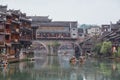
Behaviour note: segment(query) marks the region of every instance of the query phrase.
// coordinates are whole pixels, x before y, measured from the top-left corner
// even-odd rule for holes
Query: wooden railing
[[[11,32],[10,29],[6,29],[6,33],[10,33]]]
[[[4,32],[4,29],[0,29],[0,32]]]

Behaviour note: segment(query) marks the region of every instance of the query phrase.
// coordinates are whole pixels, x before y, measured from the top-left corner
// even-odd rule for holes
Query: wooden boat
[[[85,62],[86,59],[85,56],[80,56],[79,61],[81,63]]]
[[[8,64],[7,60],[1,60],[0,63],[0,67],[6,67]]]
[[[77,60],[75,56],[73,56],[70,60],[69,62],[73,64],[76,64]]]

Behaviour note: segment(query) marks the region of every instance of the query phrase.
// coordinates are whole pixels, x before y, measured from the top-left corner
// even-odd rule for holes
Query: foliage
[[[109,40],[109,42],[104,41],[106,42],[103,42],[100,52],[104,54],[110,53],[111,52],[112,44]]]
[[[118,56],[118,52],[113,52],[113,57],[117,57]]]
[[[117,56],[120,57],[120,47],[118,47],[118,49]]]
[[[53,44],[53,46],[57,47],[58,46],[60,45],[56,40]]]
[[[97,43],[93,49],[93,51],[97,53],[98,54],[99,54],[101,49],[102,43],[98,43],[98,45]]]
[[[109,40],[108,42],[104,41],[104,42],[96,44],[94,48],[93,47],[93,52],[97,53],[97,55],[103,56],[101,55],[107,56],[111,56],[112,54],[111,55],[112,50],[111,52],[112,46],[112,44]]]
[[[105,63],[100,63],[100,71],[103,72],[104,75],[106,76],[110,76],[112,72],[111,71],[110,66],[109,68],[106,64],[105,66]]]

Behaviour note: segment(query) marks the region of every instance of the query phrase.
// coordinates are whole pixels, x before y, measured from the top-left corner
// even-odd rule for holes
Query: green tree
[[[120,57],[120,47],[118,47],[118,49],[117,56]]]
[[[100,52],[102,44],[103,43],[98,43],[98,45],[97,43],[93,49],[93,53],[94,52],[98,55],[102,54]]]
[[[61,44],[57,41],[55,41],[55,43],[54,41],[52,45],[54,49],[53,49],[56,54],[58,49],[58,48],[60,45]]]
[[[102,46],[100,52],[107,56],[111,56],[111,52],[112,44],[110,41],[106,42],[106,41],[102,43]]]

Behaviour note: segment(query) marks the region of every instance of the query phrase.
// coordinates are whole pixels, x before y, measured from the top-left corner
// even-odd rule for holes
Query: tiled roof
[[[19,17],[20,21],[32,22],[31,21],[31,20],[24,17],[20,17],[20,19]]]
[[[7,5],[0,5],[0,8],[7,8]]]
[[[52,21],[52,20],[47,17],[49,16],[29,16],[27,17],[32,19],[32,24],[33,28],[35,26],[64,26],[62,27],[66,26],[65,27],[69,26],[73,27],[77,27],[77,21]]]
[[[47,17],[49,16],[27,16],[27,17],[32,19],[32,22],[50,22],[52,20]]]
[[[66,27],[71,27],[69,26],[73,27],[77,27],[77,22],[50,22],[48,23],[32,23],[32,26],[44,26],[42,27],[46,26],[44,27],[49,26],[55,26],[58,27],[56,26],[60,27],[58,26],[63,27],[61,26]]]
[[[67,26],[77,27],[77,21],[53,21],[55,22],[51,22],[54,24]]]
[[[5,12],[7,11],[7,6],[5,5],[6,6],[0,5],[0,11]]]
[[[12,10],[10,9],[6,12],[9,12],[14,15],[20,15],[21,13],[21,11],[19,10]]]
[[[119,29],[120,27],[120,25],[116,24],[111,24],[111,29]]]
[[[0,10],[0,15],[6,15],[6,13],[1,11]]]

